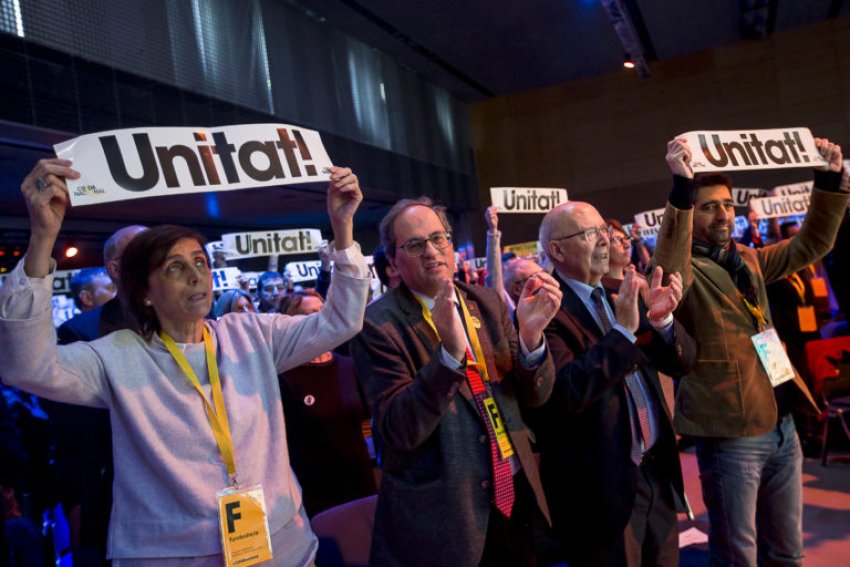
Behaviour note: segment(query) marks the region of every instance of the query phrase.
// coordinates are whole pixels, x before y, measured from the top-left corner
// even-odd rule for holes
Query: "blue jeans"
[[[792,416],[787,414],[774,430],[760,436],[733,438],[697,438],[696,447],[704,500],[708,511],[710,524],[709,534],[710,564],[714,566],[750,567],[755,566],[801,566],[803,554],[802,529],[802,453]]]

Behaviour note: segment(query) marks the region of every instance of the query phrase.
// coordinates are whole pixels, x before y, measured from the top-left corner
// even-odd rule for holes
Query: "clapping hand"
[[[529,350],[534,350],[542,344],[543,336],[543,331],[557,312],[561,305],[562,295],[558,282],[549,274],[541,270],[528,279],[521,293],[517,306],[516,313],[520,334],[525,345]]]
[[[682,297],[683,291],[682,276],[677,272],[670,274],[667,286],[662,286],[663,270],[659,265],[654,270],[652,277],[649,294],[649,309],[648,316],[650,321],[659,322],[667,318],[677,307]]]
[[[438,292],[435,298],[435,303],[431,313],[435,328],[448,354],[457,360],[464,361],[467,345],[465,332],[456,308],[455,299],[455,289],[452,281],[447,279],[442,281]]]

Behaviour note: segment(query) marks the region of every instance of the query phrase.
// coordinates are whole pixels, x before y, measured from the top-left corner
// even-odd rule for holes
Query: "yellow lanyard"
[[[456,292],[456,296],[458,297],[468,337],[475,357],[475,361],[469,361],[475,366],[485,383],[489,381],[485,359],[482,350],[473,319],[461,294]],[[439,339],[439,333],[434,324],[430,310],[420,298],[414,294],[414,296],[421,305],[423,317],[438,337]]]
[[[740,296],[756,323],[759,331],[764,331],[766,327],[766,319],[762,311],[758,305],[754,305],[750,302],[738,290],[738,295]]]
[[[174,340],[167,333],[162,332],[160,336],[167,349],[203,400],[210,425],[221,455],[226,465],[231,484],[236,485],[236,467],[232,441],[227,414],[223,399],[221,384],[215,357],[215,352],[210,334],[206,326],[203,327],[203,338],[212,393],[215,409],[211,406],[202,389],[199,381],[183,353],[178,349]]]
[[[802,303],[805,304],[806,302],[806,294],[805,285],[802,279],[798,273],[794,273],[787,277],[787,278],[792,286],[795,290]]]

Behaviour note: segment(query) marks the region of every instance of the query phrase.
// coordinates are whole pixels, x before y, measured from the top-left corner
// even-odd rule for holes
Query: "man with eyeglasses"
[[[564,293],[561,307],[545,332],[557,371],[552,397],[543,407],[529,412],[529,420],[535,430],[541,455],[541,474],[557,536],[571,567],[615,567],[641,565],[678,566],[677,509],[686,510],[682,476],[669,409],[665,404],[657,370],[676,376],[686,373],[694,357],[695,345],[673,321],[672,313],[681,297],[681,279],[674,274],[668,287],[661,286],[661,272],[654,273],[647,306],[640,301],[638,280],[633,267],[627,268],[617,294],[605,289],[600,282],[609,269],[613,230],[590,203],[568,202],[546,213],[538,235]]]
[[[490,288],[451,283],[456,268],[450,227],[443,209],[426,198],[399,201],[380,222],[381,240],[390,262],[403,282],[367,308],[364,330],[354,339],[353,350],[359,376],[373,415],[373,431],[382,441],[383,473],[374,524],[371,563],[378,565],[428,566],[535,565],[534,529],[542,529],[549,515],[520,408],[542,405],[551,393],[553,369],[542,332],[560,304],[560,292],[552,276],[542,273],[528,281],[516,309],[520,329],[516,332],[501,298]]]
[[[283,278],[279,272],[266,271],[258,279],[257,287],[258,311],[262,313],[277,313],[280,302],[287,288]]]
[[[802,453],[791,410],[818,412],[817,406],[803,380],[792,366],[774,355],[763,362],[758,350],[782,352],[782,345],[770,339],[772,328],[766,285],[804,268],[826,254],[832,246],[848,201],[848,192],[841,188],[842,154],[840,146],[816,137],[815,145],[828,164],[814,169],[814,187],[804,225],[795,237],[757,249],[735,243],[731,238],[735,215],[729,179],[710,174],[695,178],[690,165],[694,150],[682,139],[668,141],[666,160],[673,175],[673,183],[653,257],[653,264],[683,273],[685,296],[676,316],[699,343],[699,356],[693,371],[681,380],[676,398],[675,419],[677,432],[694,438],[702,488],[710,522],[709,543],[711,565],[802,565],[803,552],[802,525]]]

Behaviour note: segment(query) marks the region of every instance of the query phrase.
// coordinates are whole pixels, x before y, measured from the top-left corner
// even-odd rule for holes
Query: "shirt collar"
[[[425,304],[429,311],[433,310],[435,303],[435,299],[410,288],[410,291]],[[456,305],[458,304],[457,293],[457,288],[455,288],[455,293],[453,296],[453,301]]]
[[[587,305],[592,305],[591,295],[594,290],[598,288],[604,290],[600,281],[596,286],[592,286],[566,276],[561,272],[556,270],[558,275],[565,283],[568,286],[575,292],[583,303]]]

